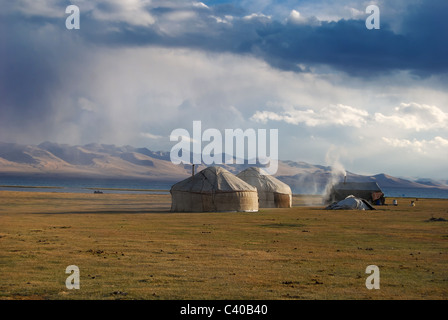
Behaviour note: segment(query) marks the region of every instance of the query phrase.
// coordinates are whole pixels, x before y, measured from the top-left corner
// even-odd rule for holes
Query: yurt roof
[[[372,191],[381,191],[381,189],[377,183],[375,182],[341,182],[337,184],[333,187],[337,190],[353,190]]]
[[[190,192],[205,193],[226,192],[249,191],[257,191],[255,187],[240,179],[230,172],[223,168],[219,167],[209,167],[188,178],[173,185],[170,191],[179,191]]]
[[[239,173],[237,176],[248,183],[254,186],[258,189],[270,192],[274,192],[287,194],[291,194],[291,188],[286,184],[274,177],[268,174],[262,174],[262,168],[254,167],[250,167]]]

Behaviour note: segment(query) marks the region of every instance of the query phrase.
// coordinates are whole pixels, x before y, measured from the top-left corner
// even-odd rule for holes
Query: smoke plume
[[[340,157],[343,150],[339,149],[332,145],[327,152],[325,157],[326,165],[331,167],[330,177],[329,178],[324,190],[323,197],[324,201],[328,198],[331,191],[332,186],[339,182],[343,181],[346,176],[346,171],[340,161]]]

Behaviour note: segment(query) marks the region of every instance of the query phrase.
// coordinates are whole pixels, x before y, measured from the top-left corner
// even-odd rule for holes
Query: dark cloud
[[[366,30],[365,20],[344,20],[307,24],[281,23],[261,15],[254,15],[249,18],[251,13],[234,3],[218,3],[209,7],[179,5],[175,3],[154,2],[152,6],[142,7],[155,19],[155,23],[150,25],[134,25],[127,19],[120,21],[117,17],[123,8],[115,3],[100,2],[93,7],[81,12],[82,16],[82,28],[76,32],[87,41],[108,46],[149,46],[182,47],[217,52],[231,52],[237,54],[250,54],[263,59],[276,68],[295,71],[302,71],[298,64],[316,65],[321,64],[328,65],[353,75],[368,77],[375,74],[399,70],[409,70],[421,75],[440,74],[448,72],[448,33],[448,20],[444,17],[448,9],[448,2],[444,0],[431,0],[409,6],[402,14],[402,34],[396,34],[389,28],[387,19],[393,18],[387,15],[381,22],[381,30]],[[36,25],[51,24],[59,27],[64,25],[63,19],[36,17],[27,17],[28,22],[32,21]],[[26,46],[28,39],[22,37],[27,31],[17,23],[9,29],[11,33],[25,41],[19,45]],[[11,43],[9,35],[5,41],[9,55],[21,51]],[[176,19],[174,14],[187,11],[195,15],[189,19]],[[104,16],[98,20],[98,11]],[[319,22],[311,17],[309,21]],[[109,13],[113,19],[107,19]]]
[[[66,32],[63,19],[48,19],[40,17],[22,18],[2,16],[0,22],[0,139],[11,141],[20,140],[21,135],[40,137],[46,136],[52,131],[58,110],[61,106],[57,103],[66,92],[66,88],[76,81],[76,66],[82,53],[77,46],[79,40]],[[15,127],[19,130],[10,130]],[[62,26],[58,24],[62,22]]]
[[[351,74],[367,76],[380,72],[402,69],[412,69],[420,67],[412,63],[412,57],[407,57],[409,43],[407,39],[394,33],[386,28],[379,30],[367,30],[363,21],[355,20],[341,20],[337,22],[323,22],[318,26],[285,26],[281,31],[270,34],[267,31],[259,45],[260,51],[268,61],[280,59],[284,64],[289,63],[292,69],[295,64],[303,63],[308,64],[326,64]]]
[[[210,2],[208,7],[169,1],[155,1],[140,9],[154,18],[154,23],[144,24],[133,23],[132,14],[120,14],[124,7],[116,1],[111,3],[102,2],[88,3],[89,7],[81,6],[81,30],[66,30],[65,25],[66,14],[45,16],[45,10],[35,15],[15,9],[12,3],[1,13],[0,26],[0,127],[7,128],[12,126],[26,128],[28,133],[44,135],[43,130],[51,131],[55,121],[88,123],[89,127],[100,128],[97,121],[93,121],[90,112],[80,118],[76,104],[79,92],[76,88],[84,77],[76,71],[88,69],[90,52],[94,52],[99,47],[104,48],[148,46],[195,49],[208,52],[226,52],[238,55],[249,55],[262,59],[275,68],[300,72],[307,71],[313,66],[326,65],[350,74],[366,78],[399,70],[409,70],[421,76],[438,75],[446,76],[448,69],[448,33],[448,20],[444,17],[448,11],[448,2],[444,0],[431,0],[411,5],[402,11],[400,33],[395,32],[388,25],[389,16],[381,20],[381,30],[367,30],[364,20],[317,21],[310,16],[305,23],[277,21],[261,14],[253,14],[234,2]],[[61,99],[67,87],[74,96]],[[62,118],[55,117],[61,108],[67,109]],[[63,9],[66,1],[59,1],[59,6]],[[0,133],[4,138],[7,134],[0,128]]]
[[[410,50],[406,57],[413,63],[419,67],[414,70],[418,73],[426,74],[437,73],[446,73],[448,70],[448,60],[445,58],[448,57],[448,20],[446,17],[448,10],[448,1],[439,0],[424,1],[421,5],[413,5],[409,6],[408,11],[403,20],[403,28],[406,38],[410,44]]]
[[[263,59],[276,68],[295,71],[303,71],[297,64],[306,64],[313,65],[324,64],[357,76],[368,77],[397,70],[409,70],[419,75],[442,74],[448,72],[448,34],[448,23],[444,16],[448,9],[448,2],[441,0],[430,0],[411,6],[402,16],[402,31],[399,35],[389,28],[387,19],[381,20],[381,30],[366,30],[365,20],[340,20],[336,22],[319,22],[315,18],[312,24],[281,23],[261,15],[249,17],[249,12],[234,4],[218,4],[209,8],[197,7],[156,7],[148,8],[149,13],[157,19],[152,26],[133,26],[126,22],[99,21],[87,13],[83,20],[83,26],[80,33],[89,41],[112,46],[143,46],[152,45],[170,47],[182,47],[217,52],[229,52],[237,54],[250,54]],[[170,14],[186,10],[195,13],[194,18],[184,20],[171,18]]]
[[[1,108],[0,126],[11,125],[11,123],[18,125],[29,126],[44,113],[49,112],[47,101],[47,95],[55,88],[58,81],[58,66],[54,64],[54,60],[51,58],[52,52],[37,42],[32,31],[32,26],[26,23],[19,23],[15,20],[7,19],[3,19],[0,23],[1,40],[2,44],[0,51],[0,96],[2,97]]]

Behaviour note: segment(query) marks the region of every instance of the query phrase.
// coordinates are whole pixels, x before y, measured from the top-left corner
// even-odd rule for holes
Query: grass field
[[[439,221],[438,217],[448,220],[448,200],[419,199],[414,207],[409,206],[410,199],[398,199],[398,206],[383,206],[374,211],[324,211],[318,197],[295,196],[293,209],[262,209],[257,213],[170,213],[170,196],[143,194],[77,194],[44,192],[0,191],[0,299],[322,299],[448,299],[448,221]],[[380,290],[368,290],[364,284],[368,275],[364,272],[368,265],[378,265],[380,272]],[[80,290],[68,290],[64,284],[68,275],[64,271],[71,264],[80,268]]]

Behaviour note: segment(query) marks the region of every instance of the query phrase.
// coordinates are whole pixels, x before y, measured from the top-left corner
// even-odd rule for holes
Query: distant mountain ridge
[[[0,142],[0,175],[24,175],[70,177],[123,178],[145,179],[155,181],[178,181],[191,175],[192,165],[174,165],[170,160],[170,153],[161,151],[156,152],[145,148],[138,148],[131,146],[119,146],[94,143],[78,146],[45,142],[38,145],[25,145]],[[276,177],[291,186],[293,193],[322,194],[330,181],[342,181],[344,177],[341,174],[337,175],[330,166],[315,165],[304,162],[287,161],[279,161],[278,171]],[[381,187],[412,188],[435,188],[448,189],[447,181],[437,181],[429,179],[420,179],[413,181],[382,174],[366,176],[346,171],[346,181],[357,182],[376,181]],[[247,164],[224,165],[223,167],[235,174],[253,165]],[[204,169],[206,165],[200,165],[196,167],[197,171]]]

